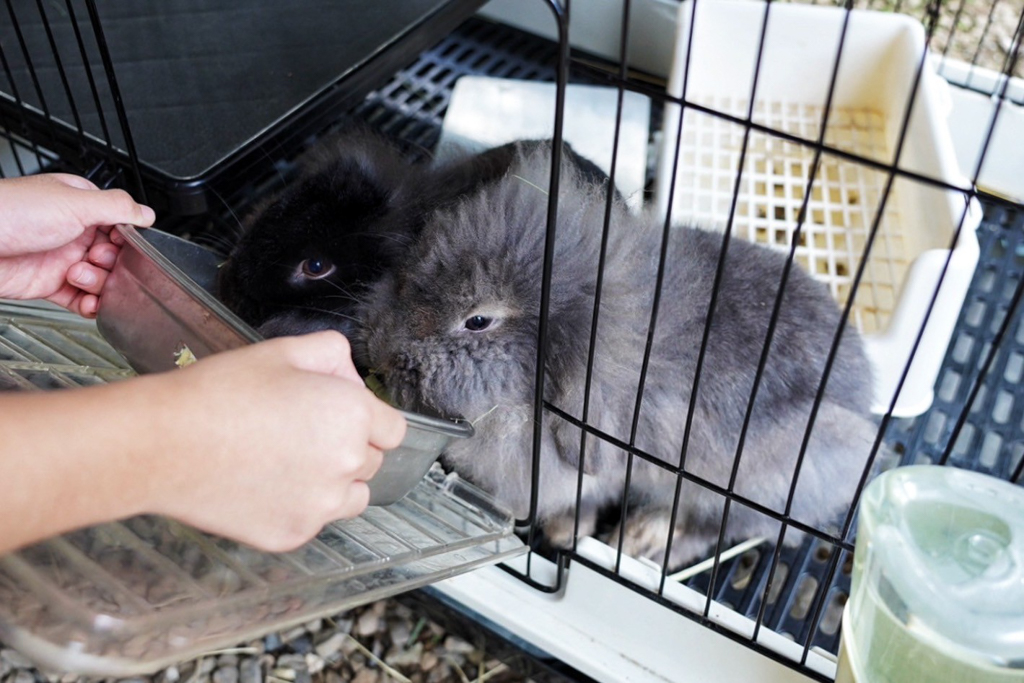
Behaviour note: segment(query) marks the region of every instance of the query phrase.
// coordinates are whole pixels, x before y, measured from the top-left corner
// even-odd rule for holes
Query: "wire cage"
[[[834,678],[843,608],[848,598],[858,495],[881,468],[925,463],[977,470],[1018,484],[1024,474],[1024,356],[1020,301],[1024,271],[1024,194],[1013,187],[1013,146],[1020,150],[1024,65],[1020,59],[1024,12],[1006,0],[795,2],[740,0],[559,1],[489,4],[479,17],[461,21],[481,3],[425,2],[384,24],[366,17],[383,49],[367,62],[344,55],[290,91],[271,81],[261,119],[236,127],[230,112],[195,102],[211,122],[200,132],[185,122],[172,151],[161,141],[159,108],[180,94],[164,91],[137,111],[135,86],[146,78],[117,47],[135,18],[164,17],[161,2],[116,9],[70,1],[54,8],[7,0],[8,21],[0,21],[0,133],[14,152],[0,159],[2,176],[66,169],[156,200],[163,227],[227,251],[241,215],[296,177],[298,156],[345,122],[358,119],[430,157],[462,144],[496,145],[515,137],[551,137],[554,157],[544,199],[548,233],[542,274],[533,404],[532,496],[519,530],[532,551],[525,561],[504,566],[505,572],[537,592],[563,595],[580,567],[662,609],[682,615],[818,681]],[[801,429],[807,447],[847,321],[862,334],[875,375],[872,428],[847,508],[826,523],[809,524],[792,510],[801,464],[784,473],[783,505],[761,503],[736,485],[745,445],[729,436],[726,480],[718,481],[651,451],[652,435],[636,432],[658,327],[659,295],[672,233],[681,222],[717,229],[721,271],[730,242],[745,239],[778,251],[787,265],[770,288],[768,332],[746,394],[738,432],[747,434],[784,297],[790,271],[803,270],[826,285],[840,314]],[[633,413],[622,418],[633,433],[608,431],[579,406],[551,400],[549,299],[555,277],[562,139],[599,165],[637,212],[655,216],[664,230],[637,370]],[[681,489],[711,492],[720,511],[715,540],[693,567],[671,566],[673,534],[661,530],[662,561],[630,558],[622,529],[639,508],[629,491],[637,468],[655,468],[677,481],[668,529],[675,527]],[[552,544],[541,528],[542,428],[555,422],[572,425],[578,435],[579,473],[568,543]],[[585,453],[610,443],[622,459],[621,495],[603,510],[598,529],[581,527]],[[731,548],[728,519],[750,510],[774,530],[767,538]],[[978,96],[971,131],[950,135],[950,88]],[[692,424],[710,335],[704,333],[677,426]],[[172,54],[184,51],[194,72],[230,61],[231,45],[210,55],[174,42],[160,47]],[[215,144],[188,162],[190,136],[208,134]],[[593,364],[599,316],[596,303],[590,329],[581,329]],[[268,22],[280,21],[269,6],[246,11]],[[603,230],[609,230],[616,194],[609,188]],[[309,27],[329,25],[309,2]],[[245,102],[249,85],[233,82],[235,101]],[[580,126],[588,106],[600,123]],[[212,3],[230,16],[230,3]]]

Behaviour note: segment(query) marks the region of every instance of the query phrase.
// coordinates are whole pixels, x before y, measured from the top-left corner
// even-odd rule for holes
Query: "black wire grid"
[[[899,464],[932,463],[978,470],[1019,484],[1024,470],[1024,333],[1020,303],[1024,281],[1024,207],[980,191],[975,185],[984,164],[984,153],[970,173],[970,185],[958,187],[898,168],[913,98],[905,113],[894,159],[888,164],[827,147],[824,137],[832,92],[825,104],[819,139],[807,142],[753,123],[750,109],[744,118],[687,101],[685,83],[682,98],[671,98],[648,77],[638,78],[624,58],[612,64],[569,49],[569,0],[547,0],[561,40],[554,43],[504,26],[473,19],[464,23],[346,113],[400,139],[425,156],[435,146],[454,83],[461,75],[474,74],[557,82],[560,102],[569,81],[610,85],[618,89],[620,115],[624,92],[636,92],[651,97],[656,122],[664,105],[671,102],[742,125],[748,141],[752,131],[775,136],[809,147],[814,153],[812,179],[824,153],[840,154],[887,174],[883,205],[896,178],[906,178],[980,199],[985,213],[978,232],[981,258],[938,378],[934,403],[926,413],[910,420],[881,416],[875,454],[886,444],[899,455]],[[780,537],[728,561],[718,561],[724,538],[725,519],[713,568],[688,580],[688,585],[707,596],[703,614],[691,614],[664,597],[669,567],[662,566],[662,585],[654,591],[631,584],[614,569],[598,566],[571,550],[557,554],[561,570],[577,561],[679,612],[823,681],[803,665],[812,648],[838,651],[839,619],[849,591],[855,509],[850,509],[836,534],[796,525],[808,534],[799,547],[786,547],[780,542],[791,520],[785,512],[760,510],[781,523]],[[0,175],[20,175],[36,167],[71,171],[91,177],[103,186],[123,186],[144,195],[146,179],[139,173],[119,96],[113,96],[115,116],[103,127],[121,124],[121,150],[107,139],[72,145],[54,130],[67,124],[51,122],[49,134],[31,124],[23,106],[0,106],[0,134],[17,150],[12,160],[0,161]],[[222,247],[249,206],[261,196],[289,181],[295,170],[294,158],[319,136],[312,134],[260,148],[270,162],[262,174],[251,173],[211,193],[218,201],[202,216],[167,216],[161,226]],[[919,11],[932,49],[947,57],[967,0],[926,3]],[[544,343],[538,344],[537,421],[558,415],[600,438],[616,440],[587,424],[587,407],[576,417],[543,400]],[[721,629],[708,616],[713,599],[756,621],[754,636],[750,640]],[[970,69],[987,67],[1006,75],[1018,73],[1024,16],[1022,12],[1002,64],[983,63],[981,45],[975,49]],[[621,444],[631,461],[639,457],[674,472],[680,481],[696,482],[718,491],[726,501],[726,516],[732,503],[750,504],[729,488],[714,487],[680,468],[674,468],[630,444]],[[782,633],[804,646],[801,662],[793,662],[755,642],[761,627]],[[88,41],[95,41],[101,55],[107,54],[92,1],[87,3],[92,33],[75,31],[83,55]],[[1008,79],[1002,78],[985,137],[987,147],[1002,107],[1024,104],[1007,98]],[[625,0],[620,30],[620,55],[629,54],[630,0]],[[0,90],[7,93],[15,86],[6,54],[16,46],[0,42],[0,65],[8,75]],[[544,339],[548,281],[552,266],[550,245],[546,259],[540,335]],[[557,212],[558,158],[553,163],[549,226]],[[865,6],[901,12],[903,1],[868,0]],[[1003,0],[992,0],[980,42],[987,40],[992,17]],[[519,577],[546,592],[560,588],[535,582],[528,571]],[[842,40],[831,68],[833,87],[842,53]],[[108,58],[102,75],[117,93]],[[555,139],[560,139],[563,107],[557,108]],[[880,207],[865,249],[869,250],[882,213]],[[773,6],[765,3],[762,36]],[[922,53],[915,78],[920,79],[926,64]],[[812,188],[806,188],[802,215]],[[539,546],[531,529],[527,540]],[[868,482],[866,470],[857,492]],[[13,18],[12,0],[4,0]],[[650,336],[658,323],[652,315]],[[617,516],[630,514],[624,504]],[[98,91],[90,76],[91,93]]]

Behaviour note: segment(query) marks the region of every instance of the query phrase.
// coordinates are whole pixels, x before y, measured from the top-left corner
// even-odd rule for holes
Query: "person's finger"
[[[107,241],[96,243],[90,248],[87,255],[88,261],[94,265],[109,271],[113,268],[116,262],[119,251],[119,247]]]
[[[363,381],[356,370],[351,358],[351,347],[348,341],[341,333],[334,331],[322,331],[291,338],[282,344],[287,344],[290,362],[298,369],[334,375],[364,385]]]
[[[86,178],[72,174],[60,173],[50,173],[43,176],[51,179],[67,186],[85,190],[100,190],[97,186]]]
[[[78,313],[78,300],[83,292],[78,287],[66,282],[56,291],[45,299],[72,312]]]
[[[69,283],[65,283],[57,292],[45,299],[85,318],[92,318],[96,317],[100,301],[96,295],[86,292]]]
[[[102,290],[110,270],[90,264],[84,261],[73,264],[68,270],[67,275],[67,279],[70,284],[88,293],[98,295]]]
[[[113,225],[117,223],[128,223],[148,228],[155,220],[155,212],[148,206],[136,203],[126,191],[118,189],[103,190],[86,178],[72,174],[58,173],[50,173],[39,177],[76,189],[90,191],[86,203],[90,207],[86,209],[94,220],[86,221],[90,225]]]
[[[155,221],[156,218],[155,211],[147,205],[139,205],[142,211],[142,219],[133,224],[139,227],[151,227]]]
[[[366,481],[372,479],[374,475],[378,472],[383,463],[384,453],[379,449],[371,446],[367,447],[366,456],[362,464],[353,476],[353,480]]]
[[[398,410],[375,397],[370,397],[369,404],[371,413],[370,428],[368,439],[370,445],[382,450],[388,450],[398,447],[404,438],[408,427],[406,420]]]
[[[112,226],[96,226],[93,236],[93,244],[110,243],[110,234],[114,227]]]
[[[370,492],[368,484],[363,481],[352,481],[342,495],[339,507],[336,514],[337,517],[346,519],[354,517],[360,514],[367,508],[370,498]]]
[[[77,313],[82,317],[91,319],[97,316],[99,305],[99,297],[93,294],[83,293],[77,300]]]

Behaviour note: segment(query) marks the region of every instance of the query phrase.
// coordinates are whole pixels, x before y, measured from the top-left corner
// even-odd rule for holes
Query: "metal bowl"
[[[177,369],[183,353],[190,352],[196,359],[259,341],[263,338],[212,295],[221,259],[212,251],[156,229],[139,230],[127,224],[116,228],[127,240],[104,287],[97,318],[98,330],[139,374]],[[445,420],[403,411],[408,424],[407,434],[399,447],[386,452],[381,469],[369,483],[371,505],[386,505],[401,499],[419,482],[452,439],[472,437],[473,426],[465,420]]]

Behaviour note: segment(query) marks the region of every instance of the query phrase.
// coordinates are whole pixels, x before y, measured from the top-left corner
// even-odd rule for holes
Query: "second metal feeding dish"
[[[261,336],[222,304],[212,294],[221,258],[210,250],[155,229],[140,230],[124,224],[117,228],[127,241],[106,283],[97,318],[98,329],[110,344],[123,355],[136,372],[145,373],[171,370],[186,364],[193,355],[196,359],[262,340]],[[399,447],[386,453],[380,470],[369,483],[371,505],[387,505],[401,499],[422,479],[451,439],[472,437],[473,429],[468,421],[438,419],[403,411],[408,424],[407,435]]]

